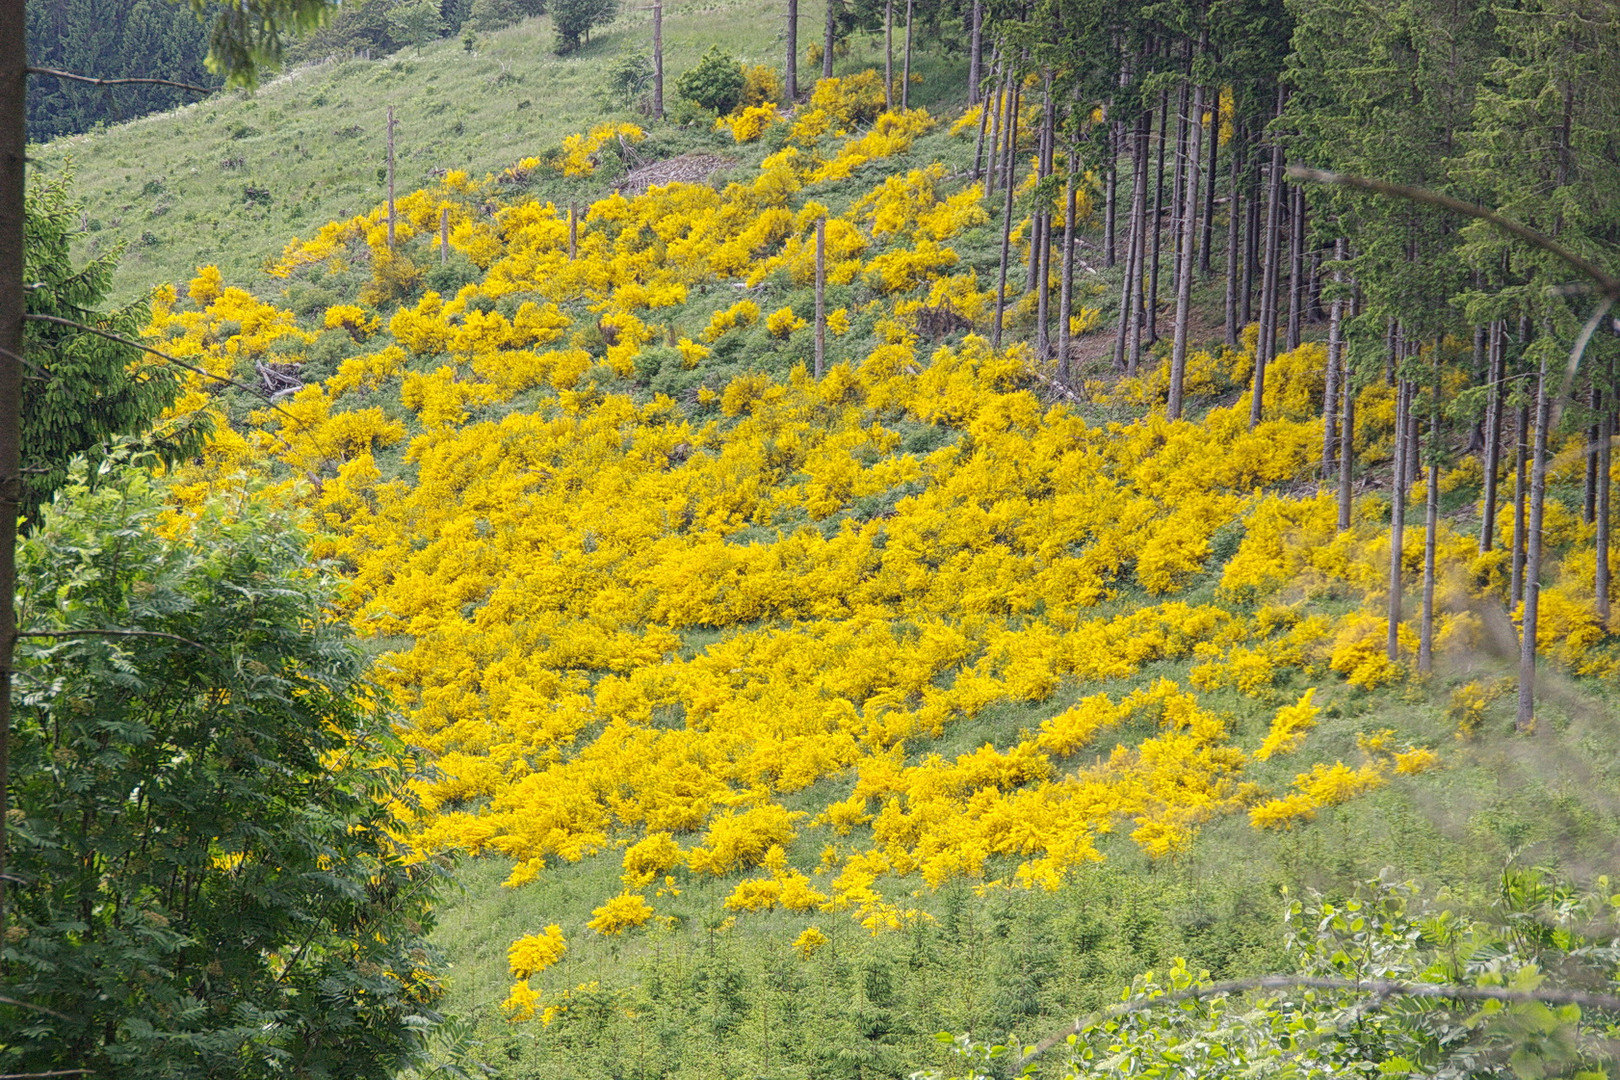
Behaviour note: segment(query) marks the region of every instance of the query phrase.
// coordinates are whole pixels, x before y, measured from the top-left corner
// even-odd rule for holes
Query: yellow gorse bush
[[[330,308],[322,325],[349,334],[356,353],[240,430],[222,426],[201,460],[174,471],[175,529],[198,499],[246,472],[268,480],[266,495],[307,509],[316,553],[346,568],[344,610],[364,632],[405,641],[376,668],[435,767],[398,809],[402,832],[420,854],[452,850],[510,858],[514,888],[562,863],[619,851],[624,891],[599,904],[584,927],[610,937],[652,923],[657,901],[694,875],[729,877],[731,911],[843,912],[874,933],[924,918],[890,894],[959,877],[1046,889],[1101,858],[1100,837],[1120,832],[1153,857],[1176,857],[1214,817],[1246,812],[1256,828],[1292,826],[1400,776],[1438,765],[1434,752],[1369,738],[1365,765],[1303,763],[1286,792],[1263,792],[1250,777],[1252,760],[1306,752],[1322,695],[1405,679],[1405,659],[1388,660],[1376,607],[1387,576],[1388,536],[1370,500],[1341,533],[1331,497],[1280,493],[1313,473],[1320,450],[1320,372],[1310,345],[1280,358],[1268,376],[1268,417],[1250,431],[1247,399],[1184,422],[1164,418],[1162,372],[1150,371],[1108,393],[1148,407],[1141,419],[1103,424],[1036,395],[1025,348],[995,350],[977,333],[929,348],[915,330],[924,305],[982,321],[993,298],[946,244],[986,219],[979,187],[952,191],[938,166],[897,169],[838,215],[814,199],[816,184],[847,176],[860,161],[903,153],[933,122],[923,113],[883,114],[877,79],[821,82],[783,150],[723,189],[680,183],[594,202],[569,257],[567,216],[546,202],[499,203],[502,181],[456,175],[399,201],[398,243],[436,235],[441,208],[450,210],[450,241],[483,275],[449,296],[430,291],[383,319],[356,304]],[[312,343],[291,312],[226,284],[208,267],[185,290],[159,290],[149,330],[165,350],[218,376]],[[769,290],[812,281],[816,221],[826,220],[828,279],[866,296],[830,313],[831,338],[873,328],[864,356],[833,353],[824,376],[708,373],[741,337],[792,350],[806,321]],[[1579,559],[1580,524],[1549,518],[1549,529],[1578,547],[1543,592],[1546,644],[1572,668],[1613,671],[1614,658],[1590,631],[1590,572]],[[289,244],[274,272],[281,277],[373,264],[387,243],[377,209]],[[528,982],[568,948],[558,925],[513,944],[509,1017],[547,1019],[568,1008],[568,993],[545,997]],[[1041,713],[1017,739],[950,754],[915,751],[993,709],[1016,704]],[[647,350],[667,344],[698,385],[685,402],[612,392]],[[1252,756],[1200,695],[1231,692],[1282,706]],[[1456,599],[1495,585],[1465,538],[1442,529],[1439,556]],[[1391,396],[1375,383],[1358,400],[1360,452],[1387,455]],[[1193,356],[1191,384],[1211,393],[1242,385],[1247,351]],[[1221,529],[1244,526],[1209,604],[1175,598],[1211,572]],[[1368,597],[1366,612],[1302,617],[1291,604],[1315,591]],[[786,808],[784,798],[838,777],[843,786],[808,813]],[[213,388],[195,378],[176,412],[214,409]],[[618,132],[599,129],[569,145],[582,161]],[[1186,684],[1141,674],[1164,661],[1188,665]],[[824,848],[819,866],[791,866],[795,841]],[[410,480],[383,478],[382,452],[402,453]],[[829,939],[811,927],[795,944],[807,956]],[[1444,640],[1466,640],[1468,622],[1447,621]],[[836,129],[875,124],[832,145]]]

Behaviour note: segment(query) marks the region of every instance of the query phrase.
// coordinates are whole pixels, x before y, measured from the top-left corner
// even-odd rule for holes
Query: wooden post
[[[815,305],[815,340],[814,377],[819,380],[822,376],[824,368],[826,331],[825,292],[826,272],[825,249],[825,230],[826,220],[823,216],[816,221]]]
[[[839,0],[827,0],[825,27],[822,78],[829,79],[833,77],[833,56],[836,40],[836,29],[837,9]]]
[[[440,261],[442,265],[448,261],[449,249],[448,241],[449,231],[449,207],[441,207],[439,234]]]
[[[652,7],[653,15],[653,45],[654,89],[653,114],[656,119],[664,119],[664,74],[662,28],[662,0],[655,0]]]
[[[786,53],[786,63],[784,81],[784,93],[789,105],[798,98],[797,73],[798,0],[787,0]]]
[[[909,110],[909,77],[910,73],[913,33],[913,18],[914,0],[907,0],[906,11],[906,25],[902,71],[901,104],[902,111]]]
[[[395,169],[395,122],[394,107],[389,105],[387,115],[387,242],[390,253],[394,251],[396,234]]]
[[[568,243],[569,259],[574,260],[577,256],[578,212],[577,205],[571,203],[569,209],[569,217],[568,221],[569,229]]]

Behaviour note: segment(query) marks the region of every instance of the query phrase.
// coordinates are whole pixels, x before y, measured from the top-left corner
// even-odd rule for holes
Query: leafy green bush
[[[677,82],[677,91],[683,99],[690,100],[718,115],[732,112],[741,102],[746,80],[742,67],[736,59],[715,45],[710,48],[693,68],[682,74]]]
[[[617,0],[551,0],[550,7],[556,38],[556,52],[561,55],[576,51],[587,38],[592,27],[611,21],[617,12]]]
[[[9,872],[25,882],[8,907],[6,993],[0,1004],[0,1073],[77,1071],[136,1080],[199,1075],[261,1080],[289,1073],[385,1080],[419,1057],[440,991],[425,936],[431,925],[432,865],[406,862],[392,838],[390,800],[404,793],[406,760],[345,626],[331,619],[332,580],[306,557],[302,528],[252,496],[204,508],[181,539],[166,538],[166,499],[142,471],[126,467],[98,469],[93,490],[82,468],[17,554],[25,633],[18,650]]]

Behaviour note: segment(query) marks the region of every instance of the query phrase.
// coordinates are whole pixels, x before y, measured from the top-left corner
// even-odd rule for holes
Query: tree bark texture
[[[1188,132],[1187,147],[1186,192],[1178,269],[1176,319],[1172,349],[1170,381],[1167,414],[1172,421],[1181,417],[1188,339],[1190,327],[1192,278],[1195,270],[1194,257],[1199,228],[1198,220],[1201,140],[1203,103],[1203,89],[1202,85],[1195,87],[1192,98],[1192,110],[1185,125]]]

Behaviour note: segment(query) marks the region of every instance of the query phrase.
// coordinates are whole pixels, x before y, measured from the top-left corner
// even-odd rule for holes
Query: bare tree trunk
[[[1058,380],[1067,387],[1070,379],[1071,321],[1077,201],[1076,177],[1078,169],[1078,136],[1071,139],[1066,169],[1065,192],[1064,196],[1065,216],[1059,307],[1058,356]]]
[[[1040,244],[1032,253],[1037,301],[1036,355],[1044,360],[1050,353],[1050,253],[1051,211],[1044,198],[1037,211],[1038,227],[1035,231]],[[1043,180],[1052,174],[1055,161],[1055,105],[1051,93],[1051,72],[1045,74],[1045,96],[1042,141],[1041,175]]]
[[[1176,133],[1168,224],[1172,247],[1171,281],[1179,281],[1180,259],[1180,242],[1186,175],[1186,150],[1188,134],[1188,111],[1190,87],[1184,77],[1178,90],[1176,108]],[[1156,277],[1151,281],[1148,299],[1148,341],[1155,344],[1158,340],[1156,316],[1159,302]],[[1156,212],[1152,218],[1153,237],[1156,245],[1164,224],[1161,215]]]
[[[656,119],[664,119],[664,64],[662,30],[663,0],[654,0],[652,9],[653,15],[653,51],[654,85],[653,114]]]
[[[836,43],[837,12],[840,0],[827,0],[827,5],[825,18],[822,78],[829,79],[833,77],[833,55]]]
[[[786,61],[784,77],[784,91],[789,104],[798,98],[797,68],[798,0],[787,0],[786,55]]]
[[[971,21],[969,50],[968,101],[969,106],[981,105],[982,101],[980,82],[982,78],[982,54],[983,0],[974,0],[971,11]]]
[[[1525,734],[1533,729],[1535,718],[1535,690],[1542,540],[1547,464],[1547,451],[1550,421],[1550,400],[1547,390],[1548,365],[1544,356],[1538,378],[1536,398],[1536,416],[1524,578],[1524,600],[1521,621],[1521,647],[1516,730]]]
[[[579,213],[577,205],[571,203],[569,207],[568,232],[568,256],[571,262],[577,258],[578,216]]]
[[[989,103],[992,108],[991,138],[987,164],[986,200],[993,198],[997,190],[1001,169],[1004,135],[1007,124],[1007,106],[1010,102],[1013,79],[1011,70],[1005,68],[1007,61],[1003,55],[1000,63],[1005,67],[1001,74],[1002,85],[997,96]]]
[[[1203,104],[1203,86],[1198,84],[1193,91],[1192,110],[1186,121],[1188,134],[1186,196],[1183,217],[1176,311],[1167,412],[1169,419],[1175,420],[1181,417],[1188,337],[1190,328],[1192,278],[1195,270],[1194,259],[1199,226],[1198,220],[1201,141]]]
[[[16,638],[16,593],[15,550],[22,479],[20,456],[21,397],[25,346],[23,324],[25,309],[24,274],[26,155],[26,99],[25,0],[0,0],[0,117],[0,239],[0,944],[10,942],[7,932],[7,843],[10,764],[12,670]]]
[[[1503,406],[1504,347],[1505,327],[1501,321],[1493,320],[1489,325],[1488,348],[1489,362],[1486,425],[1483,453],[1484,470],[1479,550],[1482,554],[1493,549],[1495,541]]]
[[[1131,306],[1126,359],[1126,373],[1133,378],[1137,373],[1142,352],[1144,321],[1142,309],[1144,271],[1147,252],[1146,185],[1148,154],[1148,133],[1151,122],[1151,115],[1146,114],[1138,124],[1135,160],[1133,164],[1132,237],[1129,261]]]
[[[885,57],[884,78],[884,98],[886,111],[892,111],[894,105],[893,94],[893,14],[894,0],[886,0],[884,12]]]
[[[1157,340],[1157,319],[1164,192],[1165,160],[1168,125],[1169,91],[1161,91],[1156,152],[1156,177],[1150,218],[1152,222],[1152,248],[1149,263],[1147,294],[1147,339],[1151,343]],[[1178,132],[1183,119],[1178,117]]]
[[[449,207],[442,207],[440,212],[439,235],[439,252],[441,265],[447,263],[449,252]]]
[[[1387,621],[1386,656],[1389,661],[1397,662],[1399,658],[1399,628],[1402,617],[1403,584],[1402,561],[1405,521],[1406,484],[1405,465],[1407,458],[1405,444],[1408,430],[1407,415],[1409,408],[1408,385],[1404,379],[1397,383],[1396,439],[1392,464],[1390,555]]]
[[[1038,198],[1031,210],[1031,224],[1026,275],[1026,291],[1036,290],[1041,268],[1040,252],[1049,239],[1046,233],[1049,222],[1044,203]],[[1036,177],[1038,182],[1050,174],[1051,129],[1054,121],[1054,106],[1050,91],[1050,71],[1044,74],[1044,90],[1041,123],[1037,134]]]
[[[1296,186],[1291,189],[1291,208],[1289,303],[1287,331],[1287,351],[1293,351],[1299,347],[1301,340],[1303,303],[1305,296],[1305,254],[1304,250],[1305,204],[1303,188]]]
[[[1012,181],[1012,170],[1018,134],[1018,110],[1020,93],[1009,72],[1010,93],[1008,94],[1004,165],[1005,179],[1004,208],[998,280],[992,335],[992,348],[999,348],[1002,336],[1006,298],[1006,290],[1015,185]]]
[[[1344,299],[1337,291],[1331,306],[1326,370],[1324,384],[1324,436],[1322,466],[1324,480],[1330,479],[1334,471],[1334,459],[1337,440],[1337,396],[1339,392],[1339,372],[1343,352],[1342,323]],[[1335,240],[1335,261],[1342,262],[1344,255],[1344,241],[1342,237]],[[1334,270],[1334,281],[1342,290],[1343,270]]]
[[[986,133],[990,116],[993,110],[991,101],[985,100],[981,97],[978,103],[980,111],[980,118],[973,163],[971,178],[977,180],[984,176],[984,154]],[[988,184],[985,197],[989,196]],[[994,151],[992,147],[991,154],[993,159]]]
[[[1596,498],[1595,533],[1595,612],[1598,620],[1605,630],[1610,629],[1611,551],[1612,448],[1616,433],[1616,410],[1612,393],[1610,403],[1601,420],[1597,455],[1598,467],[1598,484]],[[1611,360],[1610,369],[1612,374],[1614,366]]]
[[[1592,524],[1595,518],[1597,478],[1597,460],[1596,445],[1600,435],[1600,424],[1595,418],[1587,432],[1587,445],[1585,455],[1585,472],[1583,484],[1583,523]],[[1602,401],[1602,394],[1595,382],[1589,388],[1591,408],[1595,417],[1601,415]]]
[[[826,321],[825,302],[826,267],[825,250],[825,215],[816,221],[815,304],[815,333],[814,376],[818,380],[822,377],[825,363]]]
[[[1513,547],[1510,582],[1510,604],[1516,607],[1523,598],[1524,564],[1526,541],[1526,506],[1530,449],[1530,407],[1528,403],[1520,403],[1517,418],[1517,442],[1515,466]]]
[[[1255,358],[1250,420],[1251,429],[1259,423],[1262,415],[1265,369],[1275,354],[1280,246],[1278,242],[1282,188],[1283,154],[1280,139],[1274,137],[1273,141],[1268,189],[1267,218],[1263,241],[1265,261],[1265,270],[1262,284],[1259,334]],[[1283,95],[1278,89],[1278,112],[1282,109]]]
[[[1211,272],[1211,251],[1213,244],[1214,213],[1216,190],[1218,179],[1218,152],[1220,137],[1219,88],[1211,88],[1214,97],[1209,109],[1208,123],[1210,134],[1207,183],[1203,201],[1203,214],[1201,238],[1198,249],[1199,255],[1199,274],[1206,276]]]
[[[906,26],[904,44],[904,55],[902,71],[901,102],[902,111],[909,110],[909,81],[912,53],[914,0],[907,0],[906,9]]]
[[[1240,327],[1246,327],[1255,320],[1254,301],[1254,278],[1259,267],[1260,195],[1259,170],[1255,168],[1247,186],[1248,190],[1244,200],[1245,208],[1245,220],[1243,258],[1241,277],[1241,308]]]
[[[1119,122],[1112,122],[1109,143],[1109,163],[1105,178],[1105,206],[1104,229],[1105,267],[1112,268],[1116,265],[1117,257],[1116,218],[1118,158],[1119,153],[1118,138],[1120,127]]]
[[[387,181],[387,244],[390,255],[394,251],[396,239],[395,159],[395,120],[394,107],[389,104],[387,112],[387,159],[386,163]]]
[[[1341,378],[1341,396],[1343,404],[1343,415],[1340,432],[1338,507],[1337,530],[1342,532],[1348,529],[1351,523],[1355,419],[1355,390],[1346,355]]]
[[[1424,554],[1418,670],[1422,673],[1430,673],[1433,665],[1434,607],[1438,514],[1439,461],[1440,447],[1440,369],[1439,364],[1440,340],[1435,339],[1431,361],[1431,397],[1427,452],[1429,458],[1426,478]]]
[[[1236,348],[1239,341],[1239,332],[1237,288],[1241,276],[1238,261],[1240,254],[1240,181],[1242,158],[1242,131],[1234,132],[1234,146],[1229,165],[1229,178],[1228,216],[1224,308],[1225,343],[1230,348]]]

